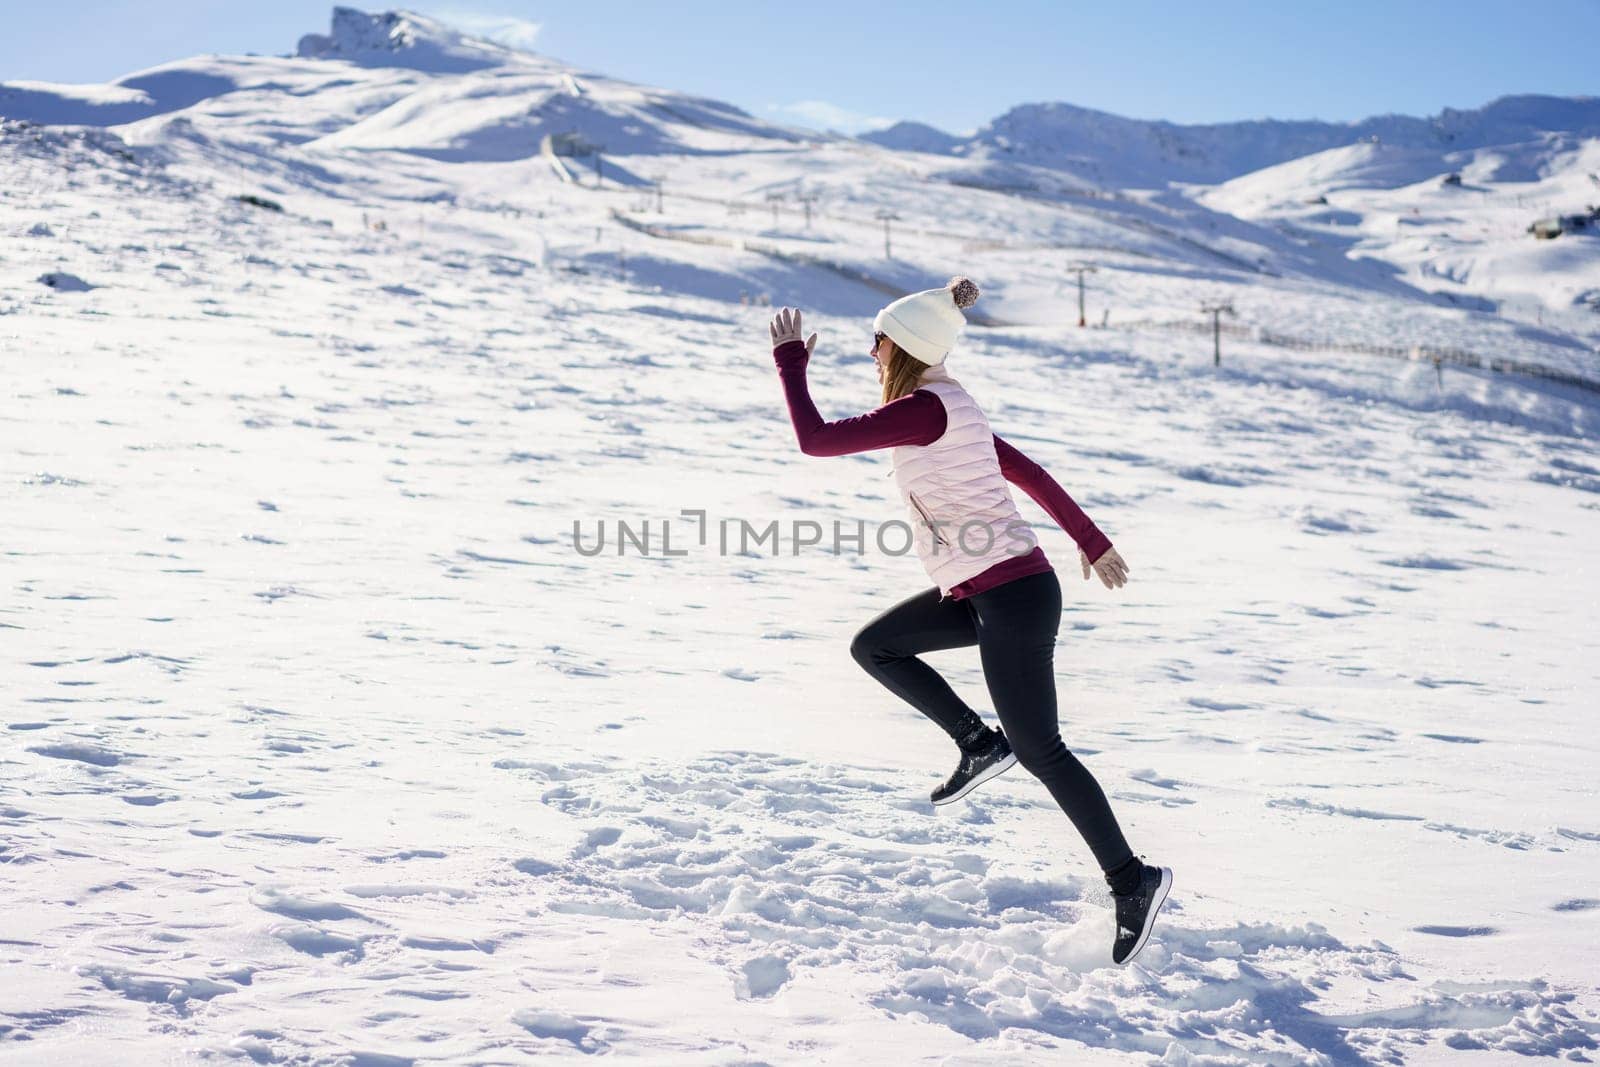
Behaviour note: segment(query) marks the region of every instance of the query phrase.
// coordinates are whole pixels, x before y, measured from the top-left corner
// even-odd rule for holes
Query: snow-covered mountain
[[[959,154],[958,147],[966,143],[963,139],[926,124],[912,121],[900,121],[888,127],[859,135],[859,139],[894,149],[933,153]]]
[[[1600,239],[1584,235],[1553,248],[1531,239],[1528,227],[1539,218],[1587,212],[1600,202],[1600,175],[1595,146],[1600,143],[1600,97],[1506,96],[1475,110],[1446,109],[1430,119],[1388,115],[1348,123],[1260,121],[1191,125],[1135,120],[1060,103],[1016,107],[963,140],[914,123],[863,136],[886,147],[962,158],[998,186],[1027,182],[1033,167],[1045,168],[1091,188],[1175,190],[1199,204],[1271,227],[1301,246],[1384,265],[1414,288],[1545,324],[1547,317],[1577,311],[1576,330],[1588,337],[1583,315],[1600,307]]]
[[[752,150],[766,144],[790,145],[818,136],[758,120],[733,106],[695,96],[641,86],[463,35],[427,17],[408,12],[370,14],[343,7],[335,9],[330,34],[309,34],[300,40],[296,57],[212,56],[166,64],[100,86],[0,83],[0,116],[53,125],[137,126],[127,133],[134,142],[161,141],[164,127],[151,120],[183,118],[182,131],[229,144],[298,145],[308,150],[396,150],[448,161],[509,161],[538,155],[544,135],[575,134],[617,156]],[[626,170],[612,173],[615,180],[640,181]]]
[[[936,245],[954,233],[971,249],[1023,245],[1045,254],[991,293],[990,315],[1025,321],[1057,303],[1062,269],[1085,254],[1099,256],[1101,288],[1125,317],[1134,303],[1121,282],[1155,262],[1177,297],[1190,270],[1220,268],[1223,289],[1240,269],[1253,286],[1264,274],[1412,299],[1423,304],[1503,310],[1511,321],[1572,334],[1581,349],[1600,337],[1591,307],[1598,242],[1569,242],[1556,252],[1533,246],[1524,232],[1534,213],[1577,187],[1585,135],[1596,129],[1594,101],[1511,98],[1474,112],[1446,112],[1429,121],[1393,116],[1352,124],[1265,122],[1192,127],[1137,122],[1057,104],[1017,108],[960,144],[928,127],[904,123],[878,136],[897,150],[762,121],[729,104],[635,83],[463,35],[426,16],[336,8],[329,33],[304,36],[294,56],[210,56],[167,64],[100,86],[0,83],[0,115],[40,123],[98,125],[203,179],[224,164],[275,189],[427,197],[495,197],[545,167],[572,181],[591,173],[615,185],[645,188],[660,180],[722,191],[723,214],[696,220],[697,236],[737,242],[743,207],[798,210],[804,200],[835,220],[799,234],[780,226],[768,234],[792,270],[797,257],[823,258],[849,276],[872,275],[891,289],[925,277],[907,255],[925,235]],[[1347,171],[1343,180],[1390,187],[1461,169],[1498,188],[1500,202],[1518,206],[1495,216],[1494,252],[1466,247],[1457,225],[1449,263],[1395,242],[1419,233],[1420,218],[1397,228],[1381,214],[1354,229],[1319,230],[1260,207],[1267,200],[1297,203],[1312,195],[1291,177],[1277,194],[1272,176],[1220,190],[1173,181],[1179,176],[1230,175],[1351,137],[1342,157],[1381,157],[1385,163]],[[911,206],[894,261],[879,263],[858,222]],[[1036,217],[1018,232],[1007,214],[988,211],[989,194],[1037,202]],[[1193,297],[1154,302],[1136,297],[1145,318],[1188,314]],[[1278,300],[1253,317],[1264,327],[1306,321]],[[1531,199],[1525,180],[1553,169],[1572,171]],[[1371,332],[1365,316],[1332,332],[1357,341]],[[726,278],[714,287],[725,295],[751,290],[749,278]],[[1526,280],[1529,269],[1553,282],[1531,295]],[[1431,331],[1412,339],[1445,344],[1449,335]],[[822,228],[855,219],[818,245]],[[1419,208],[1389,197],[1383,211]],[[1471,199],[1457,197],[1446,222]]]
[[[1518,141],[1472,149],[1458,186],[1437,181],[1434,149],[1365,144],[1328,149],[1218,183],[1125,189],[1002,154],[952,154],[915,128],[897,149],[765,123],[728,106],[479,41],[416,14],[341,11],[290,55],[182,59],[105,86],[0,86],[0,469],[6,536],[0,578],[0,1057],[7,1065],[194,1062],[328,1064],[541,1063],[603,1055],[648,1064],[1435,1064],[1593,1058],[1600,1049],[1594,695],[1600,684],[1591,534],[1600,494],[1600,409],[1593,390],[1485,365],[1497,359],[1595,379],[1600,318],[1576,302],[1595,242],[1514,233],[1524,215],[1579,196],[1595,139],[1523,172]],[[956,755],[947,738],[856,667],[850,637],[877,613],[927,586],[914,558],[805,540],[899,518],[884,453],[821,460],[797,453],[769,355],[772,307],[797,305],[820,338],[809,377],[826,418],[875,406],[870,316],[891,297],[961,272],[984,290],[950,364],[1000,433],[1059,479],[1132,564],[1125,590],[1081,581],[1072,540],[1017,494],[1064,586],[1057,666],[1063,736],[1103,784],[1136,850],[1178,872],[1168,912],[1133,968],[1111,967],[1109,897],[1087,851],[1038,783],[1017,769],[950,809],[926,802]],[[975,649],[928,657],[987,716]],[[1217,366],[1200,301],[1231,302]],[[650,546],[622,550],[621,523]]]
[[[1162,188],[1172,182],[1213,184],[1325,150],[1360,144],[1380,144],[1437,160],[1481,148],[1556,140],[1553,151],[1568,149],[1578,141],[1600,137],[1600,97],[1562,97],[1521,95],[1503,97],[1475,110],[1446,109],[1428,119],[1391,114],[1345,123],[1311,121],[1257,120],[1192,125],[1133,119],[1065,103],[1024,104],[1008,111],[966,138],[957,138],[930,127],[906,123],[860,136],[887,146],[973,157],[1004,158],[1066,171],[1103,187]],[[1522,160],[1497,176],[1500,181],[1528,180],[1539,160]]]

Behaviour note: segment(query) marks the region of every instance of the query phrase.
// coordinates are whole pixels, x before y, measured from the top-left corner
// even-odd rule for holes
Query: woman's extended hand
[[[791,319],[790,309],[785,307],[773,318],[770,327],[773,346],[776,347],[788,341],[800,340],[802,336],[801,313],[795,308]],[[819,336],[814,332],[804,341],[808,355],[812,352]]]
[[[1107,588],[1118,588],[1125,584],[1129,567],[1113,546],[1100,556],[1092,565],[1081,548],[1079,549],[1080,559],[1084,580],[1090,579],[1091,566],[1099,576]]]

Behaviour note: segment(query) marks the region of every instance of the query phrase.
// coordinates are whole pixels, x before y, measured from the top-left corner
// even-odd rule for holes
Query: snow
[[[1217,186],[1122,190],[1030,164],[901,151],[769,125],[719,105],[517,53],[465,72],[412,60],[495,49],[404,14],[310,57],[203,57],[158,67],[141,114],[117,123],[0,124],[0,332],[13,398],[0,425],[8,526],[0,767],[0,1048],[15,1063],[133,1062],[506,1063],[606,1055],[647,1063],[1504,1063],[1600,1055],[1600,848],[1588,714],[1600,679],[1591,538],[1600,502],[1596,393],[1533,377],[1262,343],[1260,329],[1330,342],[1453,346],[1597,377],[1594,314],[1562,303],[1486,310],[1540,284],[1566,293],[1595,268],[1583,238],[1466,237],[1425,257],[1373,221],[1411,211],[1431,238],[1511,225],[1515,197],[1575,197],[1598,142],[1508,141],[1473,150],[1462,190],[1443,190],[1404,153],[1349,147]],[[897,516],[883,456],[805,459],[783,417],[765,328],[776,304],[800,305],[819,334],[812,389],[829,418],[871,407],[870,317],[887,297],[962,272],[985,288],[953,363],[1001,433],[1054,474],[1115,541],[1133,571],[1117,593],[1080,579],[1070,542],[1024,500],[1067,594],[1056,661],[1065,740],[1100,777],[1136,849],[1177,872],[1168,912],[1134,967],[1110,966],[1110,899],[1088,853],[1039,784],[1014,771],[946,810],[926,802],[955,755],[947,739],[850,662],[848,640],[871,616],[928,584],[914,558],[797,548],[793,522],[874,526]],[[513,142],[540,101],[581,99],[580,134],[640,126],[599,190],[582,158],[570,183]],[[1241,311],[1215,368],[1208,335],[1163,328],[1220,295]],[[780,520],[782,549],[715,550],[720,529]],[[928,658],[984,710],[977,656],[955,649]],[[616,524],[645,521],[655,552],[616,552]],[[1069,265],[1090,258],[1089,321],[1080,331]],[[1423,262],[1473,261],[1465,281],[1421,283]],[[610,547],[587,557],[572,542],[605,522]],[[1299,209],[1349,215],[1343,240]],[[882,257],[882,208],[896,212],[893,261]],[[88,280],[79,292],[39,283],[46,274]]]

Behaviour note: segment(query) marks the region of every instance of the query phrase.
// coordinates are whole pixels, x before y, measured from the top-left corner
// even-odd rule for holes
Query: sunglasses
[[[888,335],[880,331],[873,333],[873,347],[875,348],[881,344],[886,338]]]

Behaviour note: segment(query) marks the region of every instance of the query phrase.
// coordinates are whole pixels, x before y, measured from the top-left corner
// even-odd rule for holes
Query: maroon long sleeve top
[[[799,340],[779,344],[773,351],[792,423],[802,452],[814,456],[835,456],[906,445],[928,445],[938,440],[948,427],[944,403],[932,391],[919,389],[864,414],[830,422],[823,419],[810,396],[805,375],[810,354]],[[1096,561],[1112,544],[1069,495],[1045,470],[996,434],[993,439],[1001,471],[1006,480],[1022,488],[1076,543],[1091,562]],[[1020,577],[1053,569],[1040,546],[1035,546],[1029,553],[996,563],[977,575],[953,587],[951,597],[961,599]]]

